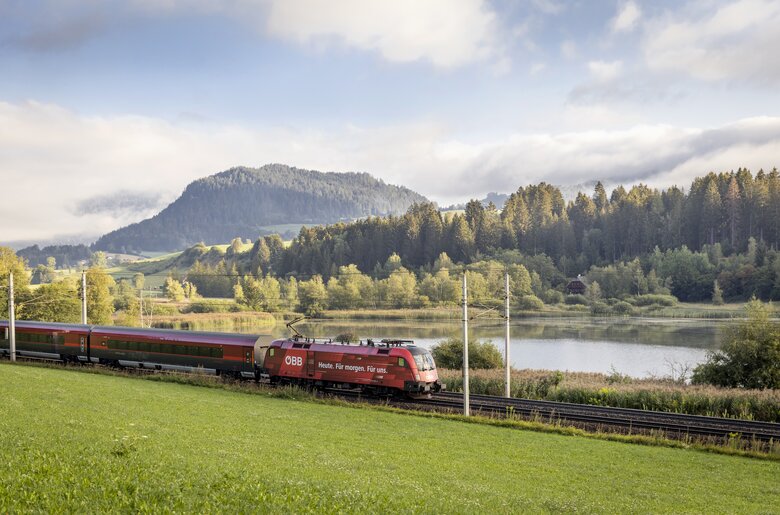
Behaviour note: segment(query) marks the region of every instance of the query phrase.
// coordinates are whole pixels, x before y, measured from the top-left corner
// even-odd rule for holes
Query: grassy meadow
[[[778,512],[780,462],[513,429],[450,420],[278,398],[219,389],[57,369],[0,363],[0,433],[5,443],[0,449],[0,512],[33,511],[37,512],[174,511],[201,512],[424,512],[428,513],[525,512]]]

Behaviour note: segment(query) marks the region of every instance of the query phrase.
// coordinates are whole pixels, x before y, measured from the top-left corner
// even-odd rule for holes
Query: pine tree
[[[721,198],[717,185],[717,180],[712,173],[711,177],[706,187],[703,200],[702,213],[702,217],[706,234],[707,241],[711,245],[715,243],[715,236],[720,224],[722,207]]]
[[[725,206],[729,225],[731,250],[735,249],[737,239],[738,223],[739,225],[741,206],[741,197],[738,183],[736,177],[732,176],[728,188],[725,198]]]
[[[722,291],[718,283],[717,278],[714,282],[713,289],[712,301],[714,305],[724,305],[723,295],[722,297]]]
[[[598,181],[594,189],[593,200],[598,213],[603,214],[606,212],[608,205],[608,198],[606,194],[606,191],[601,181]]]

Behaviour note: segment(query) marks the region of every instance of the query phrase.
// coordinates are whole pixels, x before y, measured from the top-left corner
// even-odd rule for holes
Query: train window
[[[199,355],[199,350],[197,346],[188,346],[187,349],[187,353],[188,355],[197,356]]]
[[[425,356],[428,363],[429,369],[430,370],[435,370],[436,368],[435,363],[432,356],[433,355],[427,354]]]
[[[274,354],[275,349],[274,348],[270,348],[268,352],[268,354],[271,358],[272,356],[273,358]]]
[[[149,351],[155,353],[159,353],[160,351],[160,344],[156,343],[152,343],[151,345],[150,343],[150,347]]]
[[[398,360],[398,366],[403,367],[406,365],[405,360],[403,357],[399,357]]]
[[[414,358],[416,364],[418,369],[418,371],[427,371],[428,369],[427,363],[423,356],[421,355],[415,355]]]
[[[186,346],[182,345],[175,345],[174,348],[173,353],[182,355],[185,354],[186,354]]]
[[[10,328],[6,327],[4,329],[4,336],[3,340],[9,340],[9,329]]]

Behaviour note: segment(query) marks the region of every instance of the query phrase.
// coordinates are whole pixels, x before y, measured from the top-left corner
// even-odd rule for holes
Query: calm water
[[[511,362],[515,368],[548,369],[608,373],[614,371],[636,377],[668,375],[682,366],[691,367],[705,360],[706,351],[718,348],[722,334],[729,327],[729,322],[719,321],[639,319],[524,319],[511,322]],[[369,337],[380,339],[385,337],[412,339],[419,345],[429,347],[448,337],[462,337],[462,328],[458,321],[409,321],[377,322],[355,321],[309,321],[296,324],[296,328],[307,337],[331,337],[348,331],[363,339]],[[504,333],[503,320],[470,322],[470,339],[491,340],[504,353]],[[284,325],[280,324],[272,330],[265,329],[268,340],[289,335]],[[246,327],[246,332],[255,332]]]

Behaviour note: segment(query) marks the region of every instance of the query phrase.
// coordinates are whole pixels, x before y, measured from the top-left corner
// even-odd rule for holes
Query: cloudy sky
[[[275,162],[324,171],[366,171],[391,183],[405,185],[444,205],[542,180],[562,185],[593,181],[688,186],[693,176],[745,166],[755,171],[780,166],[780,3],[776,0],[629,1],[617,0],[391,0],[0,0],[0,172],[4,193],[0,202],[0,242],[90,238],[151,214],[177,196],[189,181],[238,165],[257,166]]]

